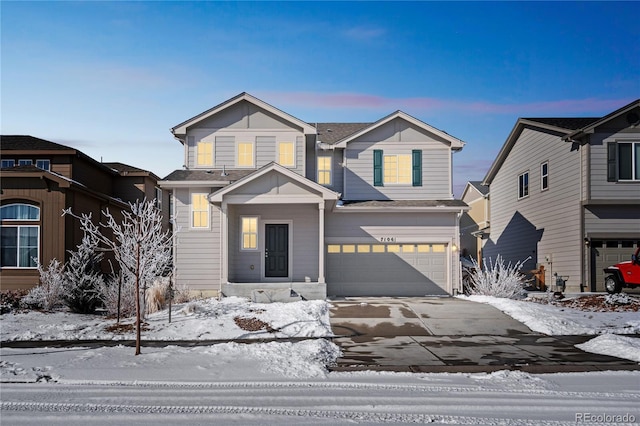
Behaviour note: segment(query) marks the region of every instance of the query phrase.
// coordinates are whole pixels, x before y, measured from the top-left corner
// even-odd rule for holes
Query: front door
[[[289,224],[265,224],[265,231],[266,236],[265,241],[265,277],[288,277],[288,264],[289,256],[288,249],[289,245],[288,228]]]

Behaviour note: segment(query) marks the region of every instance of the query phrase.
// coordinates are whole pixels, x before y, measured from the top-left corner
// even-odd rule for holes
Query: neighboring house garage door
[[[606,291],[604,285],[605,274],[603,269],[623,261],[629,261],[640,241],[630,240],[592,240],[590,244],[591,249],[592,281],[592,291],[598,291],[602,292]]]
[[[327,291],[328,296],[409,296],[446,295],[448,277],[446,256],[447,246],[443,244],[328,244],[327,249],[327,267],[326,271]]]

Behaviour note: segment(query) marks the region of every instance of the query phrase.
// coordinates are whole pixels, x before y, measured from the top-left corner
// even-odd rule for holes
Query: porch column
[[[319,212],[319,257],[319,272],[318,281],[321,285],[325,283],[325,267],[324,244],[325,225],[324,222],[324,210],[325,212],[324,204],[324,200],[318,204]]]
[[[228,209],[227,202],[223,201],[221,205],[221,244],[220,248],[221,258],[220,273],[221,271],[220,280],[220,288],[222,288],[222,285],[228,282]]]

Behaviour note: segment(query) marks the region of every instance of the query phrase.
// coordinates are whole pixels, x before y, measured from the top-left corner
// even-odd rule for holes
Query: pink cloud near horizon
[[[417,110],[450,110],[463,111],[481,114],[503,114],[553,116],[569,116],[573,114],[589,114],[602,115],[615,110],[633,101],[635,98],[607,99],[590,98],[555,100],[539,102],[503,103],[486,101],[470,101],[424,97],[398,98],[393,98],[361,93],[324,93],[302,92],[263,92],[263,96],[271,102],[280,103],[302,107],[325,108],[352,108],[377,110],[382,109],[388,111],[401,109],[409,112]]]

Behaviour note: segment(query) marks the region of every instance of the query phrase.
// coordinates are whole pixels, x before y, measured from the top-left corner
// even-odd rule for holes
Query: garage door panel
[[[384,253],[365,252],[357,253],[327,253],[327,278],[328,294],[338,296],[409,296],[446,295],[447,273],[446,251],[433,253],[418,250],[415,246],[401,248],[403,251],[389,253],[386,249]]]
[[[621,262],[630,260],[631,256],[640,242],[633,240],[593,240],[591,244],[592,285],[595,285],[595,291],[606,291],[604,287],[605,274],[603,269]]]

